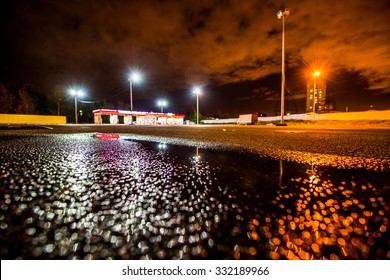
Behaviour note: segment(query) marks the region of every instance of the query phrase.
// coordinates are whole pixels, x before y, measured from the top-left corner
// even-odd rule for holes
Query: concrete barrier
[[[0,114],[0,124],[66,124],[66,116],[59,116],[39,115],[35,115],[13,114]]]
[[[207,120],[202,120],[203,123],[208,124],[237,124],[238,120],[238,118],[231,118],[229,119],[223,119]]]
[[[369,110],[371,111],[353,112],[340,112],[321,114],[316,114],[315,119],[318,120],[372,120],[390,120],[390,110],[385,110],[381,111],[377,110]]]
[[[318,121],[321,120],[336,120],[344,121],[365,120],[375,120],[379,121],[384,120],[390,120],[390,110],[381,110],[383,111],[375,110],[369,110],[371,111],[353,112],[334,112],[330,113],[318,114],[313,115],[312,113],[304,114],[295,114],[287,115],[283,118],[287,121],[290,120]],[[203,121],[204,123],[209,124],[230,124],[237,123],[238,118],[230,119],[208,120]],[[259,117],[258,120],[260,122],[267,122],[280,121],[280,116],[271,116],[269,117]]]

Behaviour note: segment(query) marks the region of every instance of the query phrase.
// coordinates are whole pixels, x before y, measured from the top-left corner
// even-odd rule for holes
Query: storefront
[[[114,110],[108,109],[99,109],[93,111],[94,115],[94,124],[102,124],[106,123],[111,124],[124,124],[131,125],[129,124],[142,125],[183,125],[185,116],[181,114],[165,113],[140,112],[134,111]]]

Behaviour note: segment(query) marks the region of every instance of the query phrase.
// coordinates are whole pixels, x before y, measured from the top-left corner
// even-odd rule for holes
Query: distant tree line
[[[44,110],[45,105],[42,102],[41,94],[38,92],[37,88],[32,85],[27,85],[19,86],[11,84],[6,85],[4,84],[0,84],[0,113],[5,113],[28,114],[36,114]]]
[[[12,84],[0,84],[0,114],[22,114],[45,115],[59,115],[67,117],[67,122],[74,122],[74,99],[66,90],[66,88],[61,85],[55,85],[53,89],[49,94],[41,92],[36,86],[29,84],[20,85]],[[114,105],[107,103],[83,103],[81,99],[78,105],[79,122],[89,123],[93,123],[93,110],[104,107],[107,108],[114,108]]]

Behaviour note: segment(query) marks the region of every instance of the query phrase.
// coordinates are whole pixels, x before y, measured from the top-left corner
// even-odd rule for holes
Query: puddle
[[[125,137],[96,138],[87,134],[10,138],[0,137],[1,150],[0,177],[0,254],[3,259],[243,259],[390,259],[389,213],[390,189],[386,173],[359,169],[343,169],[307,165],[261,158],[253,154],[145,141],[135,141]]]

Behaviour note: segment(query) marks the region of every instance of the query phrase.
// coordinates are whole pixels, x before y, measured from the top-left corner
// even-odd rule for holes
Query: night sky
[[[116,104],[120,101],[129,103],[129,87],[128,76],[132,69],[143,71],[143,83],[133,86],[134,110],[159,111],[156,102],[161,96],[169,101],[168,111],[184,113],[195,107],[196,99],[192,92],[192,85],[198,84],[203,86],[203,94],[200,98],[201,111],[209,115],[217,113],[233,116],[240,113],[262,112],[272,116],[279,104],[281,81],[281,39],[282,21],[277,18],[276,13],[287,6],[292,12],[285,22],[286,50],[286,85],[288,92],[286,112],[295,112],[295,103],[299,112],[304,112],[306,84],[312,72],[319,69],[327,81],[328,93],[336,104],[337,110],[344,111],[347,104],[351,110],[382,109],[390,109],[390,2],[386,0],[331,0],[304,0],[276,1],[254,0],[144,0],[140,1],[120,0],[57,0],[2,0],[0,6],[1,57],[0,83],[33,84],[48,95],[57,83],[66,87],[82,85],[87,94],[83,100],[104,100]]]

